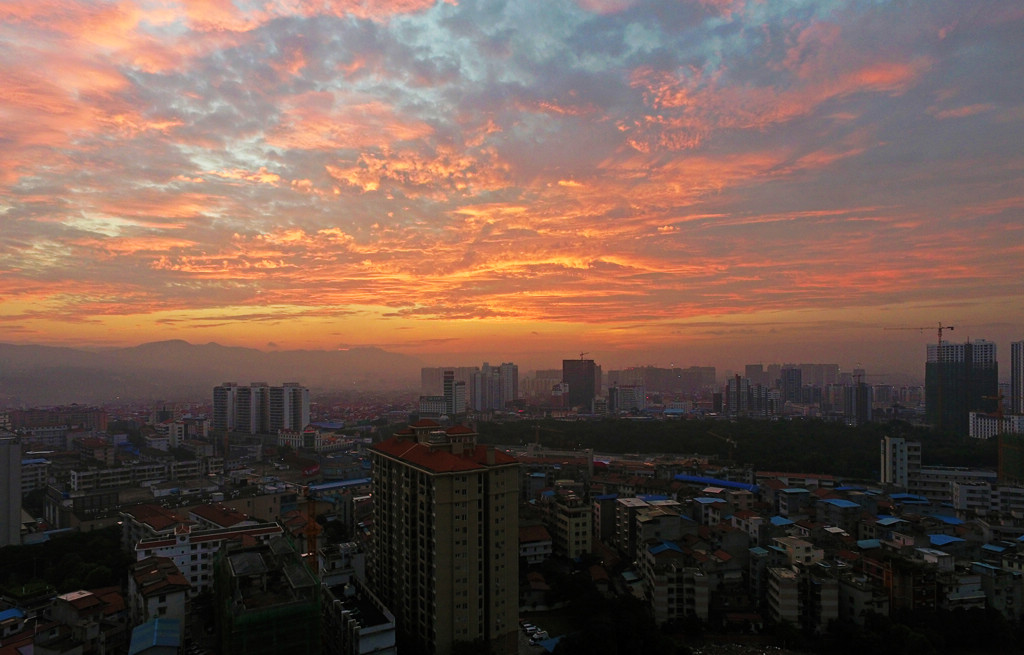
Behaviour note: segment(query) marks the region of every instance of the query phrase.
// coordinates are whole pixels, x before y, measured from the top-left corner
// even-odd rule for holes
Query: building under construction
[[[265,544],[248,546],[226,543],[216,558],[215,569],[215,583],[217,622],[222,655],[269,655],[283,653],[298,655],[319,655],[321,651],[320,618],[320,583],[302,560],[299,552],[289,538],[275,537]]]

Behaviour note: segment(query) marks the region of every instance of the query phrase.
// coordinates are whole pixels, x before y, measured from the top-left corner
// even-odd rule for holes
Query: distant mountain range
[[[418,389],[422,364],[418,359],[370,347],[331,351],[303,350],[266,352],[249,348],[223,346],[215,343],[195,345],[178,339],[100,351],[50,346],[0,344],[0,408],[6,407],[77,403],[90,404],[120,400],[199,400],[212,398],[212,387],[229,380],[243,384],[259,380],[276,386],[284,382],[299,382],[313,391]]]

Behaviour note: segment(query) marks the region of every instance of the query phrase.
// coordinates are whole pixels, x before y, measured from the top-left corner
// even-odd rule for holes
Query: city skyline
[[[831,362],[881,373],[923,376],[924,353],[938,323],[957,326],[946,340],[993,340],[1006,367],[1010,343],[1024,339],[1024,200],[1020,144],[1024,139],[1023,8],[1016,2],[785,3],[703,0],[671,4],[625,0],[498,2],[92,2],[15,0],[0,12],[0,70],[10,91],[0,102],[5,156],[0,164],[0,342],[110,348],[171,339],[273,350],[377,348],[418,357],[427,365],[513,360],[525,371],[586,353],[604,368],[709,365],[739,371],[746,363]]]

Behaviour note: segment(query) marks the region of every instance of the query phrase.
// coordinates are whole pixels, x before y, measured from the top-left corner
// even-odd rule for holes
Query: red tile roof
[[[190,584],[171,559],[164,557],[150,556],[132,565],[130,569],[130,574],[134,579],[139,593],[144,597],[150,597],[174,591],[185,591],[190,588]]]
[[[139,523],[148,525],[157,532],[165,530],[180,523],[188,523],[184,518],[164,508],[157,505],[147,504],[143,504],[128,508],[123,512],[130,516]]]
[[[519,543],[525,543],[547,541],[551,541],[552,538],[546,528],[541,525],[519,527]]]
[[[427,444],[397,437],[393,437],[385,441],[374,445],[372,449],[384,454],[404,461],[435,473],[445,473],[476,470],[490,466],[503,465],[517,463],[516,459],[501,451],[493,451],[493,464],[488,464],[488,450],[486,446],[479,445],[474,448],[467,448],[462,455],[455,455],[446,448],[432,448]]]
[[[249,519],[249,517],[243,513],[221,505],[214,505],[207,504],[200,505],[192,509],[192,513],[205,520],[221,527],[231,527]]]

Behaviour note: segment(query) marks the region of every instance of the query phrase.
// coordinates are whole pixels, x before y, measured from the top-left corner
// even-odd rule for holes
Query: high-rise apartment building
[[[597,371],[594,360],[582,359],[573,359],[563,360],[562,373],[562,379],[568,386],[567,407],[581,407],[586,411],[590,411],[594,399],[597,394],[598,385],[596,377]]]
[[[643,385],[625,385],[620,387],[613,386],[608,389],[608,412],[614,414],[637,411],[642,411],[646,410],[646,394]]]
[[[763,364],[747,364],[745,367],[745,377],[749,380],[751,384],[759,384],[765,387],[767,380],[767,375],[765,370]]]
[[[502,410],[510,404],[515,402],[519,397],[519,370],[516,364],[509,362],[503,362],[498,368],[500,402]]]
[[[454,645],[482,641],[487,643],[496,655],[517,653],[518,581],[518,513],[519,463],[507,454],[476,443],[476,433],[460,424],[443,431],[434,421],[422,420],[391,438],[371,447],[373,514],[373,534],[367,569],[369,587],[395,615],[400,652],[447,655]]]
[[[802,389],[803,385],[801,368],[793,365],[784,365],[780,371],[782,396],[783,402],[787,402],[798,403],[802,402]]]
[[[443,396],[445,400],[445,411],[448,416],[452,417],[465,413],[467,405],[466,382],[458,378],[456,369],[444,369],[442,373],[442,380]]]
[[[17,437],[0,435],[0,546],[21,544],[21,501],[22,497],[21,480],[21,444]]]
[[[468,385],[470,385],[473,374],[479,370],[477,367],[425,367],[421,369],[421,395],[432,396],[443,395],[443,383],[444,371],[449,370],[454,371],[454,380],[463,382]]]
[[[233,382],[226,382],[213,389],[213,420],[210,428],[216,431],[231,431],[252,434],[273,434],[281,430],[302,430],[310,423],[310,405],[309,390],[297,382],[288,382],[278,387],[272,387],[263,382],[255,382],[247,386],[240,386]]]
[[[844,387],[844,417],[854,425],[862,425],[871,421],[873,413],[874,390],[869,384],[858,382],[854,385]]]
[[[1011,343],[1011,369],[1010,400],[1006,403],[1012,414],[1024,414],[1024,340]]]
[[[748,378],[735,375],[727,381],[725,402],[726,406],[725,409],[729,416],[746,416],[750,414],[750,406],[749,402],[750,390],[750,381]]]
[[[270,387],[269,392],[269,432],[275,433],[279,430],[302,430],[310,424],[310,405],[309,390],[296,382],[286,382],[280,387]]]
[[[213,388],[213,415],[211,423],[211,428],[216,431],[233,431],[235,427],[235,403],[238,385],[230,381]]]
[[[475,412],[486,412],[502,408],[500,388],[499,369],[490,367],[485,361],[480,371],[474,372],[471,383],[470,394],[470,405]]]
[[[966,343],[954,343],[928,344],[925,377],[926,419],[937,428],[966,436],[969,431],[969,412],[974,411],[993,411],[996,407],[996,397],[998,393],[998,374],[995,343],[983,340],[977,340]]]

